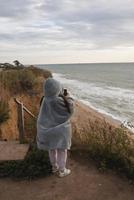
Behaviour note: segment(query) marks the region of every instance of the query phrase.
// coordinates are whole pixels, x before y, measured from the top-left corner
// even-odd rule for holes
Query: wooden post
[[[24,114],[23,103],[19,104],[18,105],[18,122],[19,134],[19,138],[20,144],[24,143]]]
[[[31,113],[23,104],[23,102],[22,104],[19,100],[18,101],[15,97],[14,100],[17,104],[18,118],[18,124],[19,134],[19,138],[20,144],[25,142],[24,139],[24,135],[25,131],[24,126],[24,111],[25,111],[31,116],[35,119],[36,119],[36,116]]]

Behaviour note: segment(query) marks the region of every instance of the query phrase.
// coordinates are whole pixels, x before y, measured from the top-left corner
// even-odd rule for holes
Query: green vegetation
[[[20,73],[18,75],[19,82],[20,88],[23,90],[21,91],[25,91],[32,90],[34,86],[35,80],[35,76],[31,71],[27,70],[22,70],[24,71],[20,71]]]
[[[6,70],[9,69],[14,69],[15,67],[15,66],[9,63],[0,63],[0,69]]]
[[[45,79],[52,76],[51,72],[50,72],[46,70],[40,69],[33,66],[25,67],[21,67],[22,65],[16,59],[15,64],[16,62],[16,67],[13,65],[7,63],[5,64],[0,64],[0,67],[2,67],[0,71],[0,86],[1,96],[0,98],[4,101],[1,103],[0,101],[0,123],[6,121],[9,117],[8,107],[8,103],[2,103],[4,102],[8,102],[13,98],[17,96],[17,98],[24,96],[24,101],[22,100],[25,105],[26,103],[26,107],[28,107],[32,113],[36,113],[35,116],[38,113],[40,97],[42,92],[42,85]],[[25,120],[25,138],[27,142],[33,140],[34,137],[36,133],[36,121],[32,119],[28,116]],[[12,107],[11,110],[11,115],[10,115],[13,119],[12,111],[13,113]],[[25,111],[25,115],[26,117],[26,113]],[[13,122],[14,124],[15,126],[15,122]]]
[[[9,107],[8,103],[3,100],[0,100],[0,125],[4,122],[6,122],[9,118]]]
[[[0,72],[0,78],[1,76],[0,80],[3,85],[4,89],[8,90],[9,91],[11,95],[17,94],[23,92],[25,92],[31,89],[33,89],[35,78],[34,74],[30,71],[26,70],[11,70],[7,71],[4,71]]]
[[[35,142],[36,138],[36,132],[37,134],[36,126],[37,122],[35,121],[38,120],[30,116],[26,118],[25,123],[25,141],[28,142]]]
[[[43,177],[47,176],[51,174],[51,166],[49,161],[47,152],[42,151],[37,149],[36,146],[32,146],[31,149],[24,160],[20,161],[7,161],[0,163],[0,177],[7,177],[16,178],[33,179],[39,177]]]
[[[42,84],[44,80],[44,78],[52,77],[52,75],[49,71],[41,69],[39,69],[33,66],[27,67],[22,67],[20,63],[16,61],[15,62],[15,66],[7,63],[5,64],[0,64],[0,66],[2,70],[0,70],[0,88],[2,92],[0,97],[4,100],[2,102],[0,99],[0,124],[6,121],[9,117],[9,107],[5,100],[9,101],[8,100],[16,95],[27,94],[25,95],[30,95],[35,92],[35,94],[38,90],[38,94],[40,95],[42,90]],[[33,178],[46,176],[50,174],[51,172],[51,166],[49,161],[47,152],[42,151],[38,150],[35,146],[32,146],[25,159],[21,161],[9,161],[1,162],[0,165],[0,177],[5,177],[24,178],[31,179]],[[26,142],[32,141],[35,139],[36,131],[36,120],[28,116],[26,122],[25,120]],[[38,96],[38,95],[37,95],[33,97],[33,102],[37,102]],[[33,106],[33,108],[37,113],[37,108],[38,106],[37,104]]]
[[[19,67],[23,68],[25,66],[23,65],[17,60],[16,60],[14,61],[13,62],[15,66],[21,68]]]
[[[14,95],[26,92],[28,93],[28,92],[33,90],[36,83],[38,77],[41,76],[47,78],[53,75],[48,71],[42,70],[43,69],[38,69],[34,67],[26,67],[28,68],[24,68],[17,70],[19,69],[9,70],[5,70],[0,72],[0,81],[3,86],[3,88],[9,91],[11,95]]]
[[[0,63],[0,68],[4,70],[10,70],[13,69],[11,70],[16,69],[20,69],[24,68],[24,64],[23,66],[18,60],[14,60],[16,61],[13,61],[14,65],[9,63]]]
[[[129,178],[133,180],[134,180],[134,141],[130,136],[127,129],[123,128],[115,128],[108,125],[104,120],[104,124],[103,121],[100,127],[98,120],[94,122],[90,122],[90,131],[87,135],[86,133],[86,138],[83,144],[86,145],[87,149],[89,153],[89,157],[96,161],[98,168],[102,171],[108,168],[113,169],[119,172],[124,174]]]
[[[31,71],[32,71],[32,72],[36,77],[41,76],[45,78],[52,77],[52,75],[50,71],[38,68],[32,65],[26,68]]]

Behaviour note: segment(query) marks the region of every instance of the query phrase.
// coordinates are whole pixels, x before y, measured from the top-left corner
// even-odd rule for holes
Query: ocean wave
[[[113,118],[114,119],[119,121],[122,122],[124,121],[124,119],[120,117],[115,116],[110,113],[105,111],[105,110],[95,107],[89,102],[85,100],[80,100],[81,102],[87,105],[100,113],[104,114]]]
[[[107,86],[103,87],[96,86],[94,83],[90,83],[79,81],[80,80],[70,79],[68,78],[64,75],[56,73],[53,73],[54,77],[56,78],[64,84],[69,85],[67,86],[72,86],[76,88],[86,94],[93,95],[100,97],[100,96],[107,97],[111,97],[117,99],[122,100],[122,99],[127,101],[128,102],[134,102],[134,91],[132,90],[119,88],[117,87],[111,87]]]
[[[67,87],[71,93],[74,97],[80,100],[87,105],[91,107],[99,112],[107,115],[121,122],[126,121],[132,122],[134,116],[133,112],[134,108],[134,92],[133,90],[116,87],[107,86],[107,85],[103,86],[95,84],[96,83],[84,82],[79,80],[73,79],[70,78],[68,74],[64,75],[65,74],[53,73],[53,76],[63,84],[63,86]]]

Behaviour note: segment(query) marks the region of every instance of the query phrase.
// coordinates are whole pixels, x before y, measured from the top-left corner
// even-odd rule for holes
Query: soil
[[[92,162],[89,162],[89,159],[82,154],[75,153],[74,155],[69,156],[68,162],[68,166],[72,171],[71,175],[63,178],[60,178],[55,175],[51,175],[51,176],[29,181],[27,180],[23,180],[19,181],[10,179],[0,179],[0,200],[17,200],[15,199],[22,200],[91,200],[89,199],[98,200],[134,200],[134,186],[130,184],[128,180],[124,178],[122,178],[110,171],[108,172],[100,173],[96,168]]]

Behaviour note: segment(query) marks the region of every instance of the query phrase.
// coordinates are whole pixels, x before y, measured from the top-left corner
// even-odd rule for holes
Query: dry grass
[[[0,73],[0,88],[5,91],[6,90],[12,96],[24,93],[31,94],[34,89],[35,88],[38,81],[37,81],[39,77],[45,78],[52,77],[51,72],[50,72],[46,70],[40,69],[33,66],[29,67],[20,69],[14,69],[2,71]]]
[[[8,120],[10,116],[9,115],[9,110],[10,112],[9,107],[8,103],[1,99],[0,100],[0,125]]]
[[[105,122],[105,120],[101,122],[96,120],[97,121],[89,121],[89,127],[85,129],[79,130],[79,133],[77,132],[77,128],[74,132],[75,136],[76,136],[77,140],[73,139],[73,143],[78,149],[80,145],[81,146],[85,148],[89,151],[89,157],[93,158],[97,163],[99,169],[103,171],[104,169],[111,168],[123,173],[127,175],[127,177],[133,180],[134,180],[134,142],[129,135],[127,129],[119,127],[120,128],[116,128],[112,126]]]

